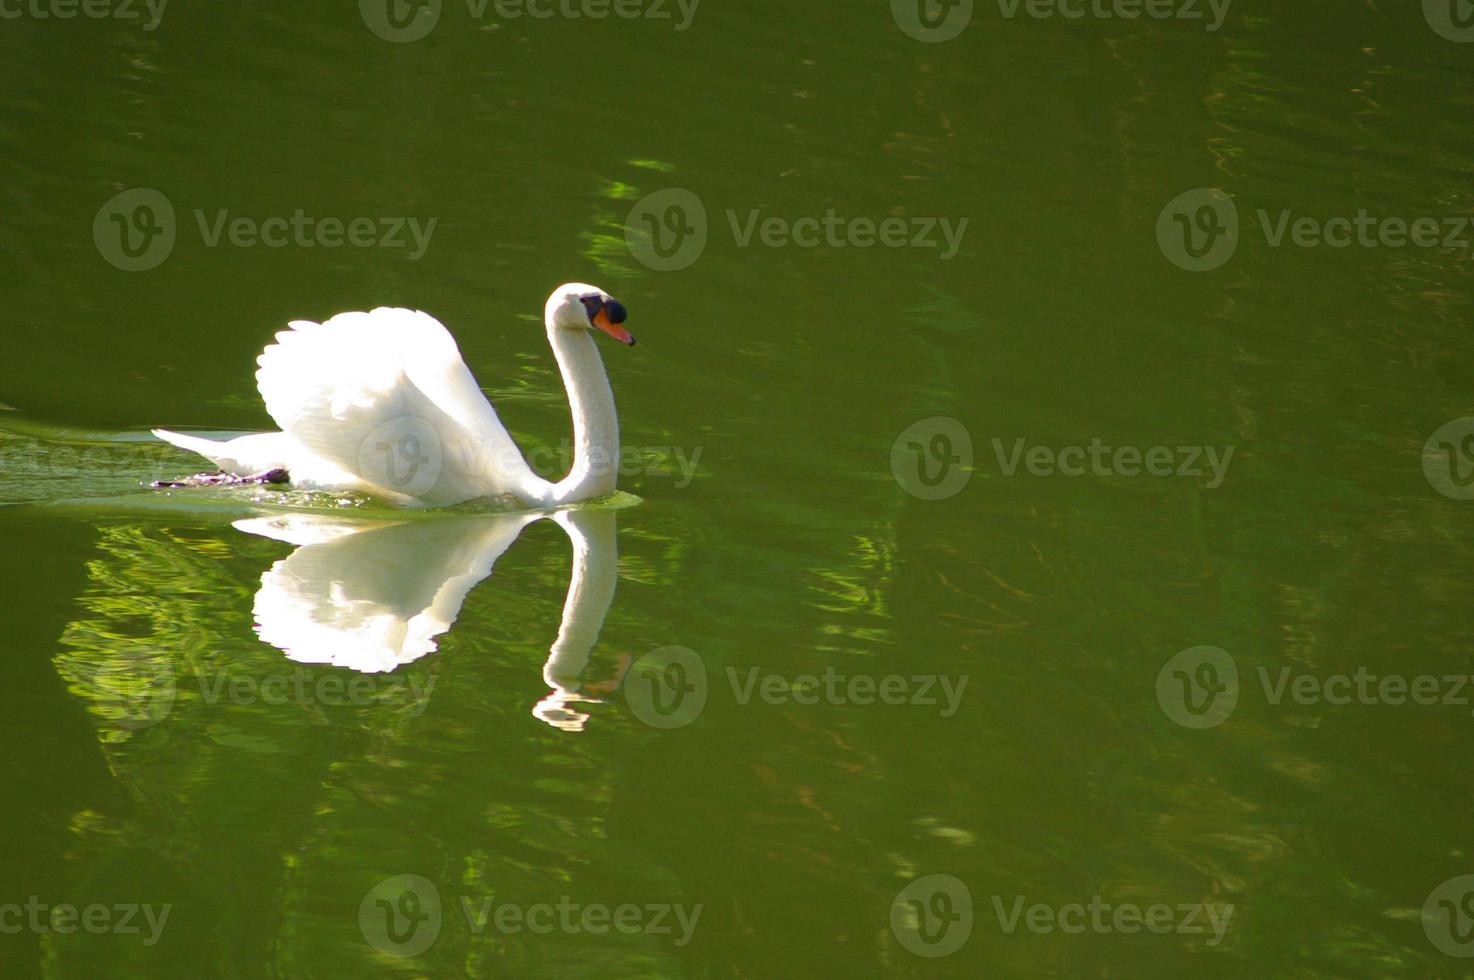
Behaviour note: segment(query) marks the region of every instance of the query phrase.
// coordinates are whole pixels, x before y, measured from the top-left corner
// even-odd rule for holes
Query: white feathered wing
[[[243,437],[223,443],[156,429],[159,437],[211,459],[228,472],[244,475],[285,466],[295,486],[322,489],[358,489],[425,506],[443,506],[474,498],[508,494],[524,502],[537,501],[546,485],[529,467],[470,373],[451,334],[437,319],[421,311],[383,307],[367,312],[342,313],[322,322],[292,321],[258,357],[257,385],[268,412],[283,432]]]

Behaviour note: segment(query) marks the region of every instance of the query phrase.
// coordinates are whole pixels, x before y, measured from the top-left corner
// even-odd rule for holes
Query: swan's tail
[[[236,476],[249,476],[280,468],[291,469],[286,437],[279,433],[269,433],[241,436],[223,442],[162,429],[153,429],[151,433],[160,439],[180,448],[200,455],[214,463],[219,469]]]
[[[152,429],[151,433],[159,439],[186,450],[202,456],[223,467],[222,460],[229,455],[226,443],[161,429]]]

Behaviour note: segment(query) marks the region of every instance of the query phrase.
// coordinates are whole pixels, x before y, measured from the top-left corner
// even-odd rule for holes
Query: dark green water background
[[[703,0],[692,18],[480,18],[449,0],[429,36],[403,44],[377,37],[352,3],[174,3],[158,21],[0,17],[0,426],[0,580],[4,589],[4,788],[0,904],[170,905],[160,936],[36,927],[0,907],[3,976],[1012,977],[1423,977],[1468,975],[1469,883],[1440,884],[1474,871],[1473,685],[1448,703],[1272,697],[1278,677],[1467,675],[1474,670],[1474,503],[1427,474],[1470,464],[1458,424],[1446,458],[1423,448],[1439,427],[1474,413],[1470,232],[1449,246],[1272,246],[1259,217],[1459,218],[1473,211],[1474,47],[1433,30],[1438,3],[1235,0],[1219,31],[1184,20],[1008,16],[980,0],[960,36],[934,44],[907,35],[884,0]],[[583,676],[598,698],[579,732],[534,717],[569,583],[569,539],[548,520],[524,529],[431,652],[353,701],[319,685],[348,671],[295,664],[253,632],[253,596],[292,545],[237,530],[232,521],[273,511],[270,494],[156,494],[140,484],[196,467],[188,455],[143,440],[151,424],[247,431],[271,427],[253,387],[254,356],[288,320],[393,303],[443,319],[521,444],[557,450],[568,412],[538,321],[547,290],[563,280],[593,281],[625,301],[640,346],[601,345],[638,470],[620,484],[643,502],[616,511],[619,585]],[[195,215],[286,219],[434,218],[428,248],[210,245]],[[702,906],[693,933],[475,930],[460,901]],[[960,247],[781,247],[738,236],[754,208],[761,218],[967,219]],[[755,670],[791,688],[803,675],[967,679],[958,705],[741,702],[728,679]],[[1074,477],[1007,465],[1018,439],[1028,447],[1209,447],[1234,453],[1222,479],[1115,468]],[[1017,897],[1068,918],[1070,904],[1232,906],[1227,933],[1004,928]],[[626,222],[645,196],[676,186],[693,191],[707,212],[706,248],[683,269],[655,271],[627,248]],[[93,239],[101,208],[129,188],[155,188],[175,210],[173,250],[151,270],[120,270]],[[366,938],[361,908],[374,885],[398,874],[426,878],[444,905],[437,939],[417,956],[395,957]],[[923,500],[891,472],[892,446],[908,425],[940,415],[972,439],[971,479],[951,497]],[[619,686],[654,682],[631,663],[668,645],[693,650],[708,684],[705,708],[684,727],[652,728]],[[1237,251],[1207,272],[1174,264],[1169,201],[1216,187],[1238,207]],[[1161,670],[1182,649],[1223,649],[1237,669],[1237,706],[1213,727],[1187,727],[1174,684],[1209,698],[1226,673]],[[909,928],[902,888],[923,875],[950,875],[971,918]],[[448,534],[428,524],[377,571],[409,577]],[[1210,194],[1180,212],[1191,228],[1213,230]],[[667,446],[698,462],[688,481],[661,464]],[[922,938],[967,929],[949,956]]]

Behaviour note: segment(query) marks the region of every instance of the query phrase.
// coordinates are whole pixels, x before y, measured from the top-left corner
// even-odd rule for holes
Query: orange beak
[[[607,310],[601,307],[592,319],[592,323],[601,330],[623,343],[631,346],[635,344],[635,339],[622,325],[614,323],[609,319]]]

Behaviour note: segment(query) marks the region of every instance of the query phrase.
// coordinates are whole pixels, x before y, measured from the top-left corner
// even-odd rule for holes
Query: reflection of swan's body
[[[548,507],[594,498],[614,490],[619,434],[612,392],[590,330],[596,327],[631,345],[635,341],[621,325],[626,316],[622,305],[598,288],[574,282],[555,289],[545,305],[545,326],[569,396],[574,432],[574,462],[568,475],[555,485],[534,474],[479,388],[445,327],[424,312],[390,308],[340,314],[324,322],[293,321],[258,358],[257,384],[268,412],[284,431],[243,436],[224,443],[158,429],[155,436],[206,457],[234,477],[278,480],[283,470],[294,485],[304,489],[359,490],[408,504],[442,506],[480,497],[508,496],[527,506]]]
[[[329,664],[368,673],[390,671],[436,650],[436,637],[451,628],[470,589],[491,573],[494,564],[527,525],[546,515],[530,514],[425,519],[405,522],[352,522],[338,518],[298,513],[236,521],[238,529],[298,545],[297,550],[265,572],[253,606],[259,636],[297,662]],[[578,730],[587,717],[570,706],[587,698],[578,694],[580,676],[613,598],[617,575],[615,513],[607,509],[558,511],[551,518],[565,530],[573,546],[572,570],[560,628],[542,673],[554,691],[533,710],[539,718],[558,727]]]

